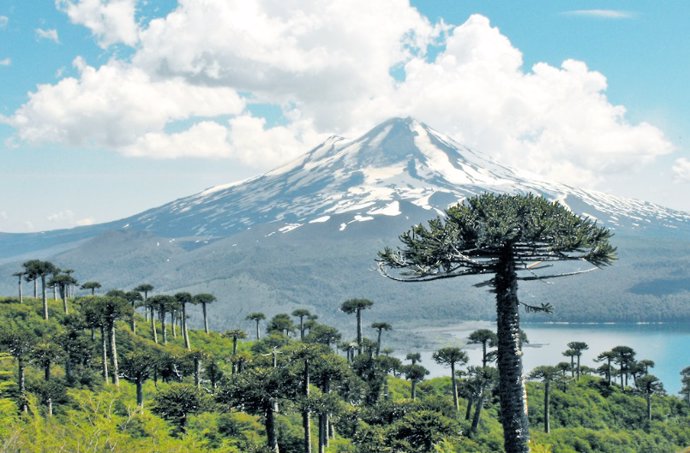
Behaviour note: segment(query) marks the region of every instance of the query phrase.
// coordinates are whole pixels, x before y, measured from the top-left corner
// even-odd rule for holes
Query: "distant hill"
[[[14,293],[16,284],[10,276],[26,258],[49,258],[59,265],[75,269],[80,280],[99,280],[106,288],[129,287],[145,281],[162,291],[211,291],[219,297],[218,317],[211,321],[219,328],[232,325],[257,308],[270,314],[300,306],[313,307],[333,319],[345,319],[333,309],[349,297],[368,297],[376,302],[378,317],[392,320],[416,318],[429,320],[491,318],[493,314],[492,294],[471,286],[479,280],[468,279],[422,284],[392,283],[376,273],[374,263],[376,252],[386,245],[397,245],[397,236],[412,225],[441,214],[446,207],[469,196],[487,191],[502,193],[535,193],[563,204],[578,214],[592,218],[614,230],[620,259],[608,269],[548,284],[523,282],[520,293],[525,302],[548,301],[555,307],[554,320],[642,321],[690,320],[690,215],[649,203],[534,179],[502,165],[411,118],[393,118],[354,140],[332,137],[297,160],[261,176],[238,183],[219,186],[118,221],[92,226],[33,234],[0,234],[0,274],[9,276],[0,282],[4,294]]]

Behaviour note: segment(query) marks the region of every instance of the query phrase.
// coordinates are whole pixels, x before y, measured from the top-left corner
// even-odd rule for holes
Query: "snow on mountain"
[[[405,206],[415,206],[429,211],[429,218],[441,212],[449,205],[481,192],[516,193],[532,192],[560,202],[579,214],[591,217],[613,229],[674,229],[690,227],[690,215],[649,203],[537,180],[502,165],[411,118],[393,118],[377,126],[363,136],[353,140],[334,136],[296,160],[261,176],[240,182],[214,187],[122,221],[128,228],[141,229],[172,237],[191,236],[225,237],[262,224],[276,224],[271,234],[291,232],[305,225],[330,222],[335,230],[345,231],[350,223],[371,221],[382,216],[405,216]]]

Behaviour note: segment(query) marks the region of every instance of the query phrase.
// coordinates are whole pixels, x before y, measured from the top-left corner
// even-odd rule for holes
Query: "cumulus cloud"
[[[620,10],[600,9],[586,9],[584,10],[572,10],[564,12],[565,15],[580,16],[597,18],[608,19],[630,19],[634,17],[634,15],[632,12]]]
[[[131,46],[137,44],[138,30],[135,15],[136,0],[56,0],[56,6],[67,14],[72,23],[83,25],[89,29],[96,38],[99,45],[104,48],[117,43],[121,43]]]
[[[66,78],[54,85],[40,85],[27,102],[10,118],[5,120],[16,128],[20,139],[31,142],[54,142],[80,146],[84,145],[118,149],[124,149],[151,133],[162,133],[170,123],[202,117],[214,117],[220,115],[236,114],[242,111],[244,105],[242,100],[232,88],[193,86],[179,78],[155,79],[140,69],[114,61],[97,68],[89,66],[79,57],[74,63],[80,74],[78,78]]]
[[[362,132],[390,116],[413,116],[468,145],[512,165],[567,183],[592,185],[607,174],[626,172],[674,150],[661,130],[645,122],[634,124],[627,120],[625,107],[613,104],[606,98],[606,76],[587,67],[586,63],[567,59],[559,67],[543,63],[524,69],[522,54],[486,17],[474,15],[461,25],[432,24],[405,1],[334,0],[326,3],[316,0],[267,1],[233,0],[180,0],[178,7],[166,16],[154,19],[139,31],[132,59],[111,61],[93,68],[80,59],[75,61],[80,75],[39,87],[24,105],[5,121],[14,126],[21,141],[46,141],[103,147],[130,155],[163,158],[190,156],[235,159],[266,170],[316,145],[323,136],[335,133],[347,136]],[[285,124],[269,127],[263,118],[250,115],[245,108],[247,102],[272,104],[282,110]],[[66,12],[99,10],[118,1],[59,1]],[[391,76],[391,68],[403,68],[404,77],[397,80]],[[105,32],[93,32],[104,46],[117,40],[105,40]],[[433,58],[427,55],[430,43],[439,46]]]
[[[9,18],[6,16],[1,16],[0,14],[0,29],[2,29],[6,28],[9,22]]]
[[[676,182],[690,182],[690,160],[684,157],[676,159],[672,167],[672,169]]]
[[[0,59],[0,66],[10,66],[12,63],[11,58],[7,57],[6,58]]]
[[[43,29],[39,28],[35,30],[36,36],[40,39],[46,39],[52,41],[56,43],[59,43],[59,38],[58,33],[56,29]]]

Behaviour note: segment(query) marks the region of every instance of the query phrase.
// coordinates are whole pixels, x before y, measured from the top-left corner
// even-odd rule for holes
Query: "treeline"
[[[247,316],[246,326],[221,333],[188,330],[185,319],[186,305],[196,298],[186,293],[159,295],[150,285],[98,295],[94,284],[93,295],[55,300],[36,298],[6,298],[0,302],[0,347],[5,355],[0,362],[0,443],[2,451],[96,451],[353,452],[503,452],[495,362],[496,332],[476,330],[467,341],[482,345],[482,363],[470,364],[460,345],[441,348],[432,355],[435,361],[448,367],[448,377],[427,380],[428,373],[417,352],[395,356],[386,345],[386,333],[395,327],[385,321],[364,322],[376,306],[367,299],[349,299],[339,309],[353,316],[353,327],[347,336],[340,329],[320,323],[317,315],[303,308],[269,317],[258,311]],[[649,375],[650,361],[636,360],[633,351],[623,346],[602,354],[599,371],[579,365],[579,356],[588,345],[573,341],[564,352],[569,361],[536,369],[528,386],[530,422],[545,429],[533,431],[533,451],[652,452],[673,451],[690,444],[688,401],[664,395],[657,381]],[[361,332],[364,325],[371,325],[377,336],[367,340]],[[684,393],[690,396],[690,370],[684,370]],[[43,319],[46,306],[50,319]]]

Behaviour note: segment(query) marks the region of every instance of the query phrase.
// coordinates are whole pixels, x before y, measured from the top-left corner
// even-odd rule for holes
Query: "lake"
[[[600,353],[620,345],[628,346],[636,350],[636,360],[649,359],[655,361],[655,367],[649,371],[660,379],[669,394],[677,394],[681,387],[680,371],[690,365],[690,324],[678,323],[644,323],[639,324],[617,323],[526,323],[522,326],[527,335],[530,343],[523,347],[523,365],[526,373],[533,368],[540,365],[554,365],[562,361],[569,362],[569,358],[561,354],[567,349],[567,343],[573,341],[581,341],[589,344],[589,349],[583,352],[580,364],[595,368],[602,364],[592,361]],[[442,346],[462,346],[471,332],[483,328],[495,330],[495,323],[472,321],[450,326],[418,329],[417,333],[427,336],[441,338]],[[422,364],[431,371],[430,376],[442,376],[449,374],[449,369],[436,364],[431,357],[432,351],[419,351],[422,355]],[[481,345],[467,345],[463,347],[470,357],[470,364],[481,365]]]

